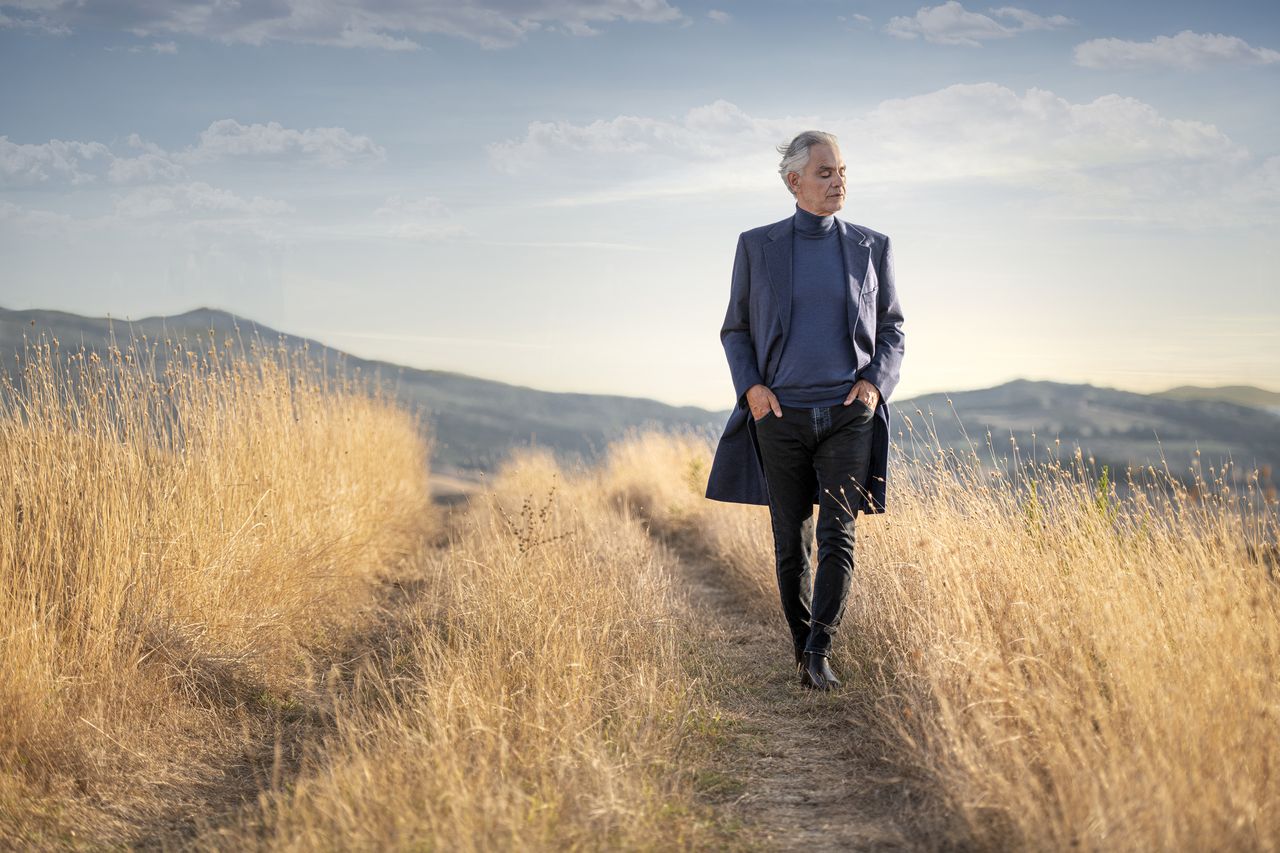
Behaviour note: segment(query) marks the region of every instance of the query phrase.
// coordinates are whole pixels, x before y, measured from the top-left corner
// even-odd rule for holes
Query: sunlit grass
[[[336,379],[307,356],[254,342],[249,349],[211,336],[194,341],[135,341],[103,352],[65,352],[47,337],[6,362],[0,393],[0,802],[0,836],[41,838],[39,816],[74,811],[77,801],[120,797],[119,778],[133,778],[127,796],[146,809],[149,788],[183,778],[182,751],[202,726],[207,747],[236,741],[227,716],[238,707],[285,693],[309,663],[308,645],[323,644],[368,595],[369,580],[409,547],[430,513],[426,483],[427,453],[418,422],[377,391],[353,380]],[[104,820],[104,838],[117,827]]]
[[[259,345],[249,353],[214,338],[193,342],[141,341],[103,354],[63,353],[48,340],[13,362],[0,396],[0,841],[43,847],[130,844],[186,820],[191,846],[224,849],[659,849],[749,844],[745,829],[698,802],[718,696],[697,675],[724,664],[704,642],[708,620],[658,539],[677,541],[690,561],[709,560],[751,617],[776,622],[780,658],[789,653],[776,593],[767,509],[707,502],[702,496],[713,448],[704,438],[643,434],[613,444],[595,469],[565,471],[544,453],[522,453],[456,517],[442,543],[428,495],[422,425],[375,389],[337,378],[301,355]],[[1280,798],[1274,772],[1280,728],[1280,595],[1276,578],[1276,516],[1265,475],[1192,467],[1188,481],[1168,470],[1108,471],[1075,454],[945,450],[923,414],[913,413],[896,439],[887,514],[859,517],[856,577],[834,659],[849,685],[829,706],[849,713],[849,738],[882,746],[884,768],[927,787],[922,825],[944,828],[936,842],[999,849],[1270,849],[1280,838]],[[236,752],[303,718],[294,757],[268,765],[269,778],[225,779],[246,762]],[[197,803],[213,779],[247,801],[193,817],[172,812],[175,795]],[[398,595],[395,610],[371,607],[377,589]]]
[[[0,568],[6,580],[0,612],[0,844],[69,847],[164,841],[217,849],[530,849],[702,847],[727,837],[693,799],[702,694],[685,656],[692,640],[669,567],[642,525],[602,497],[591,474],[566,475],[547,455],[526,454],[506,468],[452,526],[446,543],[428,497],[426,446],[418,423],[375,389],[335,379],[303,355],[256,345],[249,353],[211,339],[196,344],[140,341],[101,357],[84,351],[62,356],[53,341],[27,351],[2,393],[0,491]],[[374,607],[375,579],[399,602]]]
[[[592,477],[566,476],[547,455],[527,453],[508,466],[473,506],[449,544],[422,564],[423,608],[404,625],[404,649],[394,663],[364,671],[356,691],[338,702],[339,737],[290,790],[277,792],[237,826],[204,838],[212,847],[310,849],[338,846],[354,849],[673,849],[720,844],[716,823],[692,801],[700,748],[694,722],[705,700],[683,660],[695,644],[668,570],[642,526],[602,502]]]
[[[959,454],[943,447],[919,412],[899,437],[886,515],[859,517],[855,580],[834,660],[852,678],[851,697],[876,703],[879,732],[850,732],[850,736],[882,737],[902,772],[930,779],[937,804],[955,817],[957,838],[986,847],[1037,849],[1268,849],[1280,842],[1280,790],[1275,773],[1280,753],[1280,588],[1276,576],[1276,515],[1255,473],[1242,477],[1243,490],[1220,470],[1186,484],[1166,470],[1126,471],[1123,488],[1079,456],[1031,463],[992,452]],[[702,439],[642,435],[612,447],[606,465],[608,487],[655,518],[655,523],[702,546],[755,596],[763,612],[777,609],[769,521],[764,509],[706,502],[697,486],[711,459],[711,446]]]

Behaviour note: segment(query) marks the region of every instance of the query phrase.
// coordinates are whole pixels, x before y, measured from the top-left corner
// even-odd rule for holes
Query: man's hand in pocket
[[[872,383],[864,379],[858,379],[842,405],[861,405],[866,407],[867,411],[864,416],[858,419],[859,423],[870,419],[873,415],[880,398],[878,388]]]
[[[782,417],[780,405],[776,397],[770,389],[761,383],[751,387],[746,394],[747,402],[754,420],[759,421],[771,411],[777,417]]]

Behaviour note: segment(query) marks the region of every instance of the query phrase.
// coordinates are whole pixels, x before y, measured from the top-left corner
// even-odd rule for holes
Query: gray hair
[[[809,160],[811,147],[816,144],[825,144],[838,149],[838,140],[833,134],[815,130],[808,130],[798,134],[788,143],[777,146],[777,151],[782,157],[779,167],[779,174],[789,192],[795,194],[786,178],[789,172],[801,173]]]

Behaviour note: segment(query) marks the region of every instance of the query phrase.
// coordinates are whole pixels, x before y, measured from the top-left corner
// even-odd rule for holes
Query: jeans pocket
[[[862,425],[870,421],[874,416],[874,410],[861,399],[856,398],[850,405],[855,408],[853,423],[857,425]]]

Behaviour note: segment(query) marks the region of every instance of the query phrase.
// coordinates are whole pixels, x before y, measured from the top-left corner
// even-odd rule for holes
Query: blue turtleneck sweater
[[[789,333],[781,355],[778,369],[771,388],[781,404],[796,407],[834,406],[843,403],[855,380],[856,358],[850,337],[847,316],[848,289],[839,232],[833,215],[817,216],[797,206],[793,219],[793,290]]]

